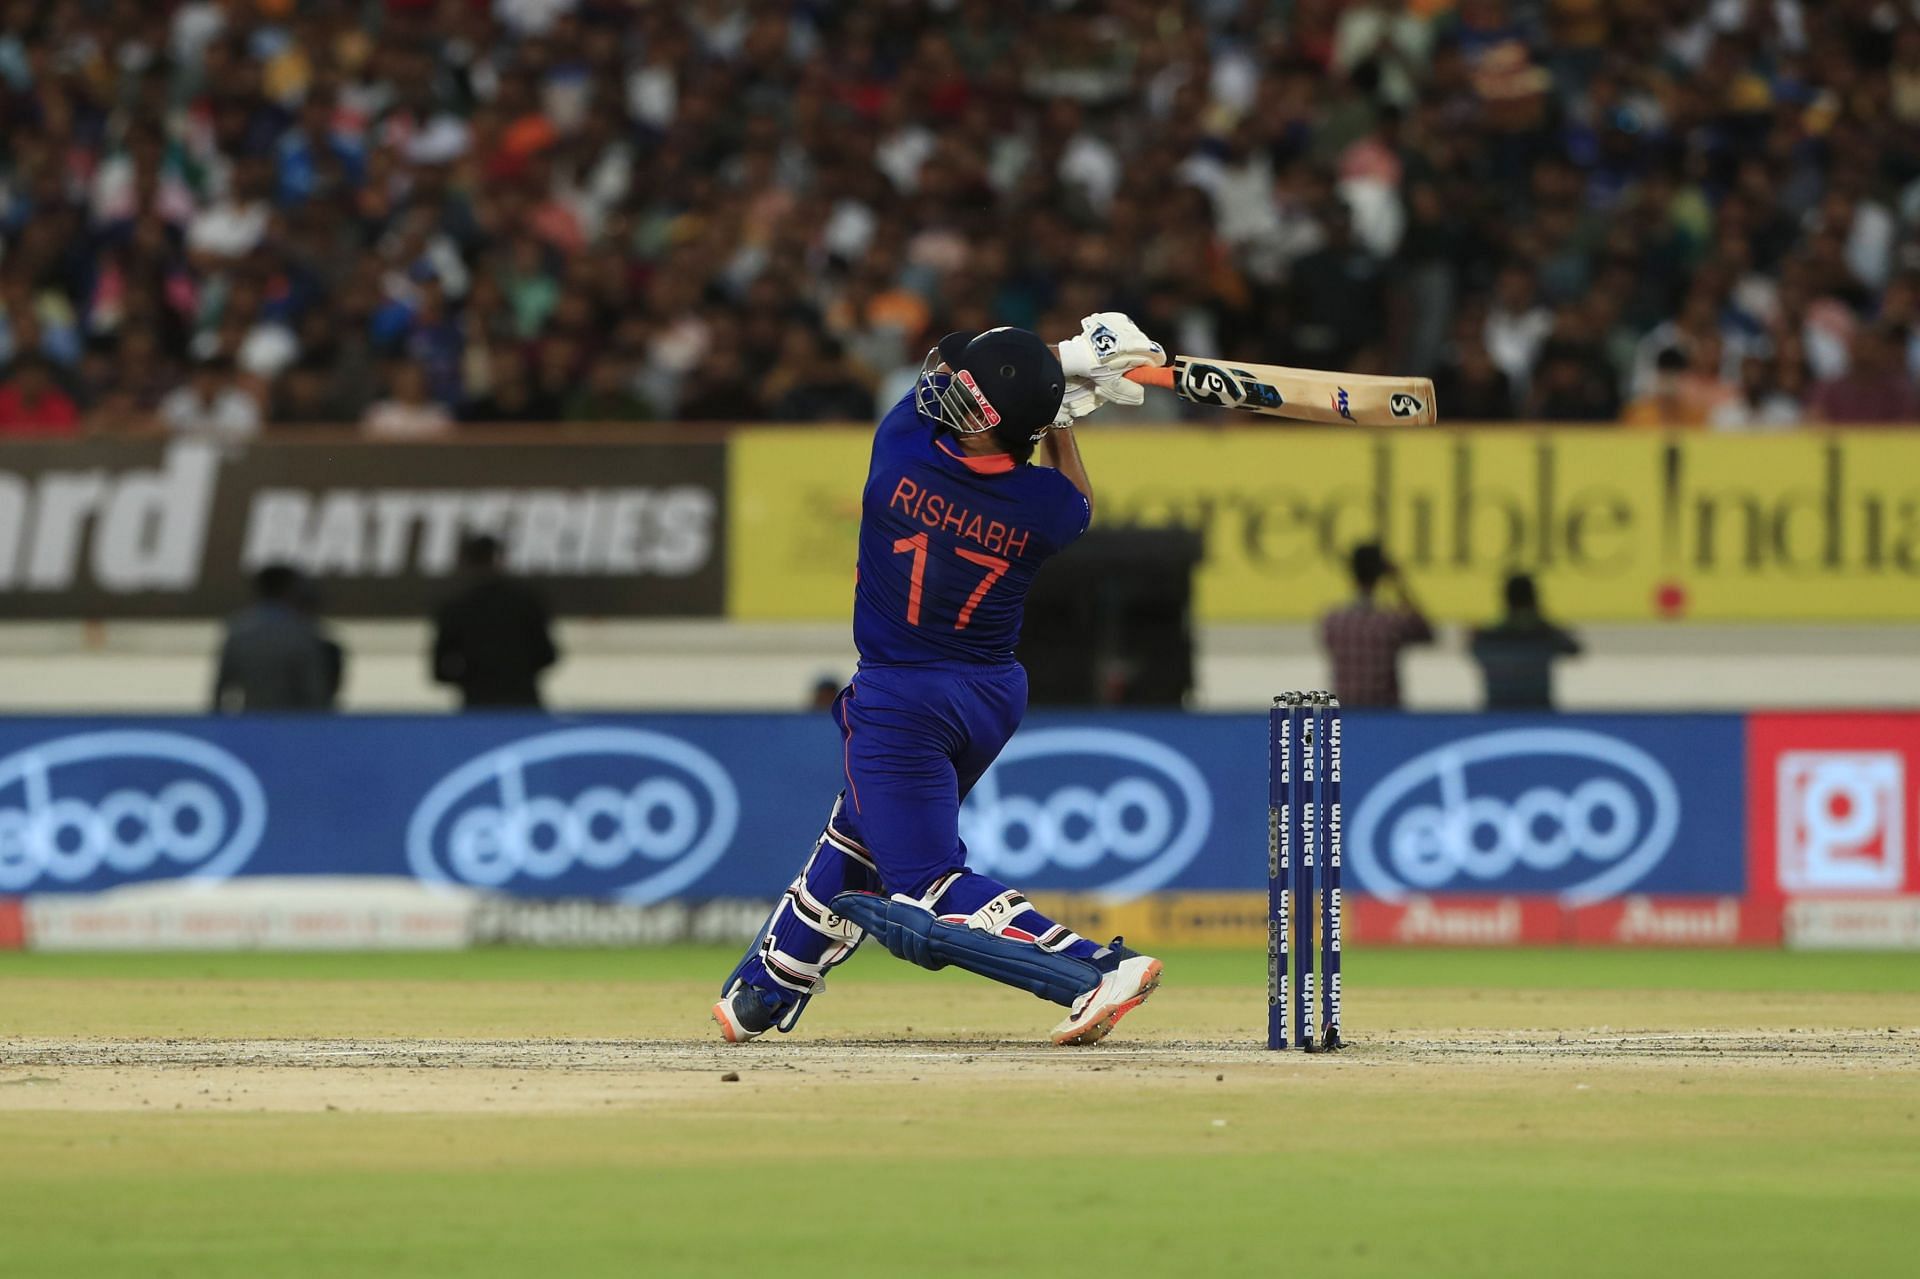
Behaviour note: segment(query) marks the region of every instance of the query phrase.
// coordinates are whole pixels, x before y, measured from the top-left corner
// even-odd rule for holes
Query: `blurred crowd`
[[[1007,322],[1064,337],[1093,309],[1126,309],[1172,350],[1328,368],[1432,374],[1449,420],[1592,420],[1741,429],[1920,418],[1920,4],[1913,0],[1185,0],[0,0],[0,435],[152,428],[238,439],[281,427],[348,426],[384,438],[429,437],[509,423],[862,419],[903,390],[940,332]]]

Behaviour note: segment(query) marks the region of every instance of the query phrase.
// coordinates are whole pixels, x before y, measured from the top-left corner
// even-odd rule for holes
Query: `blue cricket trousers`
[[[875,859],[886,892],[920,896],[939,876],[963,867],[967,853],[958,828],[959,806],[1020,724],[1027,704],[1027,675],[1018,662],[994,667],[956,663],[924,666],[863,666],[837,698],[832,713],[841,730],[846,791],[842,820]]]

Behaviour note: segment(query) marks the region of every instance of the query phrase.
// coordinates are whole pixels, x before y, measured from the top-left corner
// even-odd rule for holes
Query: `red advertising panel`
[[[1745,900],[1735,896],[1632,895],[1574,907],[1542,895],[1468,896],[1416,896],[1397,903],[1361,897],[1347,902],[1346,941],[1357,945],[1538,946],[1563,944],[1654,947],[1773,945],[1781,940],[1781,914],[1776,902]]]
[[[1343,944],[1478,946],[1553,945],[1562,940],[1562,911],[1556,900],[1542,895],[1452,896],[1415,896],[1395,903],[1368,897],[1353,897],[1346,904]]]
[[[1820,896],[1875,897],[1920,892],[1920,714],[1762,714],[1748,720],[1749,895],[1758,900]]]
[[[1565,941],[1578,945],[1687,946],[1775,945],[1781,940],[1781,915],[1775,903],[1735,897],[1660,897],[1638,895],[1567,909]]]

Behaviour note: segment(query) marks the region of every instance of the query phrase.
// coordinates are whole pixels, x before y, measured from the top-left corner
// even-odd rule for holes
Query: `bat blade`
[[[1192,402],[1305,421],[1373,425],[1428,425],[1438,420],[1432,380],[1423,378],[1355,374],[1176,356],[1168,367],[1131,369],[1125,376],[1141,384],[1166,387]]]

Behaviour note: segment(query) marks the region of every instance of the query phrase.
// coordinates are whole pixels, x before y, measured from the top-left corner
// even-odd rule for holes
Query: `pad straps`
[[[834,897],[831,904],[835,913],[854,922],[896,956],[933,971],[953,965],[1067,1007],[1098,984],[1104,975],[1092,962],[1044,950],[1032,941],[1022,941],[941,919],[916,900],[850,891]]]

